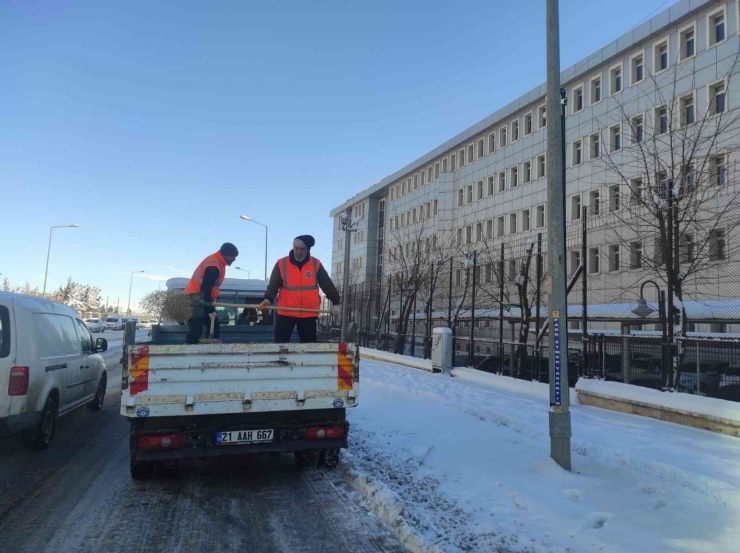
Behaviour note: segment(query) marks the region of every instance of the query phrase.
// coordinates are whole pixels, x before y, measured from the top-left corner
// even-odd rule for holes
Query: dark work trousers
[[[275,343],[288,343],[295,327],[297,328],[301,343],[313,343],[317,342],[317,317],[305,318],[290,317],[277,314],[276,317],[274,340]]]
[[[192,317],[188,320],[189,330],[186,339],[186,344],[197,344],[205,328],[206,337],[208,337],[210,330],[210,313],[215,313],[215,308],[209,306],[197,305],[193,305],[192,310]],[[214,333],[213,338],[216,339],[220,337],[220,322],[217,316],[214,325]],[[192,294],[190,297],[192,303],[198,301],[203,302],[203,294]]]

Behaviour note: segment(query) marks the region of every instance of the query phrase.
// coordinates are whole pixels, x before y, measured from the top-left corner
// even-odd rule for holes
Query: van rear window
[[[11,337],[10,319],[8,307],[0,306],[0,358],[8,357],[10,353]]]

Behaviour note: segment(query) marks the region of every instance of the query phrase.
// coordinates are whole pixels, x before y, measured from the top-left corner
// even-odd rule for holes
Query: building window
[[[445,157],[442,161],[442,173],[446,173],[448,168],[448,159],[446,158]]]
[[[494,181],[494,177],[489,175],[487,183],[487,188],[488,196],[492,196],[494,193],[494,186],[495,188]]]
[[[630,243],[630,269],[638,269],[642,267],[642,242],[636,241]]]
[[[431,218],[432,204],[433,203],[429,202],[426,205],[426,217],[427,219]]]
[[[412,221],[414,224],[417,223],[417,208],[414,208],[412,214]]]
[[[427,170],[427,183],[431,183],[433,179],[432,177],[433,175],[433,168],[431,165]]]
[[[725,40],[726,35],[725,24],[726,17],[724,8],[708,16],[708,26],[709,48]]]
[[[593,215],[599,215],[600,209],[600,192],[597,190],[589,192],[589,201],[590,213]]]
[[[505,220],[504,216],[500,216],[497,220],[497,237],[503,237],[505,234]]]
[[[419,180],[419,174],[415,174],[413,178],[413,189],[415,192],[418,188]],[[422,174],[422,180],[423,178],[423,172]]]
[[[569,252],[569,262],[568,266],[569,272],[569,276],[573,275],[581,264],[580,251],[574,250]]]
[[[599,267],[600,255],[599,248],[597,247],[595,248],[590,248],[588,254],[588,273],[593,274],[599,273],[600,268]]]
[[[457,246],[462,246],[462,229],[460,228],[458,228],[456,232],[456,240]]]
[[[485,283],[488,284],[492,283],[493,279],[493,267],[490,263],[486,265],[485,270]],[[485,326],[486,328],[490,327],[490,321],[485,321]]]
[[[542,129],[546,127],[547,123],[546,110],[546,106],[544,105],[539,107],[538,112],[538,129]]]
[[[433,203],[433,214],[435,217],[438,213],[438,201],[436,198]]]
[[[591,106],[601,101],[602,88],[601,85],[601,77],[597,77],[591,80],[591,88],[590,92],[591,98]]]
[[[478,140],[478,159],[483,158],[484,156],[484,148],[485,144],[483,139]]]
[[[537,178],[544,178],[546,175],[546,159],[544,154],[537,157]]]
[[[474,160],[474,146],[475,145],[471,144],[468,147],[468,156],[467,154],[468,163],[472,163]]]
[[[680,263],[692,263],[694,260],[694,242],[692,234],[685,233],[680,237],[679,244],[679,255]]]
[[[609,187],[609,210],[613,212],[620,209],[620,185],[613,185]]]
[[[727,323],[710,323],[710,332],[715,333],[727,333]]]
[[[439,178],[440,174],[440,166],[439,162],[436,162],[434,168],[434,178],[435,180]]]
[[[516,224],[516,213],[510,213],[509,216],[509,234],[516,234],[517,227]]]
[[[421,181],[420,185],[423,186],[426,184],[425,178],[426,174],[426,173],[423,169],[421,172]]]
[[[582,162],[582,140],[578,140],[572,143],[572,166],[579,166]]]
[[[467,204],[471,204],[473,201],[473,185],[468,185],[466,189],[466,200]]]
[[[464,191],[462,188],[458,190],[458,196],[457,207],[462,207],[464,204]]]
[[[519,183],[519,181],[518,166],[515,166],[510,169],[511,175],[511,188],[513,189],[518,187]]]
[[[504,148],[507,144],[507,129],[506,127],[502,127],[499,131],[499,146],[500,148]]]
[[[483,227],[482,223],[477,223],[476,226],[476,242],[479,242],[483,240]]]
[[[680,46],[681,44],[680,57],[681,61],[691,58],[695,55],[695,38],[696,34],[694,25],[691,26],[686,28],[680,32]]]
[[[511,122],[511,138],[512,142],[515,142],[519,140],[519,121],[518,119]]]
[[[609,271],[611,272],[620,271],[620,245],[610,245],[609,248]]]
[[[455,274],[455,285],[459,287],[460,286],[462,285],[462,273],[461,269],[456,269]]]
[[[539,205],[536,209],[536,228],[544,228],[546,223],[545,216],[545,205]]]
[[[484,184],[482,180],[477,182],[477,200],[479,201],[483,199],[484,197]]]
[[[596,133],[590,136],[590,159],[595,159],[600,157],[600,133]]]
[[[450,158],[451,170],[453,173],[456,169],[456,154],[451,154]]]
[[[718,186],[724,186],[726,183],[726,156],[716,156],[711,160],[712,172],[712,183]]]
[[[668,132],[668,112],[667,107],[663,106],[655,109],[655,127],[657,131],[657,134],[664,134]]]
[[[571,205],[571,216],[570,220],[573,221],[580,220],[581,216],[581,199],[580,195],[575,195],[571,197],[570,207]]]
[[[488,220],[486,224],[486,236],[489,240],[493,238],[493,220]]]
[[[572,113],[574,114],[579,112],[583,110],[584,106],[583,91],[583,87],[579,86],[573,90],[572,97],[573,95],[573,102]]]
[[[630,184],[630,190],[631,194],[630,199],[630,206],[634,207],[640,205],[642,201],[643,186],[642,179],[631,179]]]
[[[616,94],[622,90],[622,64],[612,67],[610,70],[610,90],[612,95]]]
[[[524,115],[524,135],[527,136],[533,133],[533,116],[531,112]]]
[[[491,133],[488,137],[488,146],[489,154],[491,154],[495,152],[495,133]]]
[[[499,173],[499,179],[498,192],[501,193],[505,191],[506,189],[506,171],[503,171]]]
[[[725,231],[722,229],[715,229],[710,232],[709,239],[709,257],[710,261],[718,261],[725,260]]]
[[[614,152],[621,150],[621,140],[622,136],[621,129],[621,124],[613,126],[610,130],[610,137],[611,151]]]
[[[521,227],[522,232],[525,232],[530,230],[530,209],[522,210]]]
[[[643,142],[644,131],[644,119],[642,115],[633,117],[630,121],[630,124],[632,135],[631,139],[633,144],[637,144]]]
[[[530,182],[531,182],[531,177],[532,173],[531,168],[531,161],[525,161],[523,164],[523,183],[526,184]]]
[[[395,187],[391,187],[390,192],[390,199],[392,202],[395,198]]]
[[[458,153],[459,161],[460,168],[461,168],[465,165],[466,161],[465,153],[465,149],[461,149]]]
[[[689,125],[695,123],[695,112],[694,99],[693,94],[686,96],[681,99],[681,122],[682,126]]]
[[[644,58],[643,54],[639,54],[632,57],[631,60],[631,85],[639,84],[644,78]]]
[[[669,61],[668,40],[667,38],[662,41],[654,46],[654,60],[655,74],[665,70],[669,68]]]
[[[726,107],[725,103],[726,99],[725,84],[724,82],[719,82],[709,87],[710,99],[709,97],[710,113],[712,115],[717,115],[725,112]]]
[[[465,231],[466,244],[468,245],[472,243],[472,226],[467,226],[465,230],[466,232]]]
[[[402,195],[405,196],[407,192],[407,183],[405,179],[402,184]]]
[[[694,192],[696,185],[696,177],[695,170],[693,164],[689,164],[684,167],[684,183],[686,188],[689,193]]]

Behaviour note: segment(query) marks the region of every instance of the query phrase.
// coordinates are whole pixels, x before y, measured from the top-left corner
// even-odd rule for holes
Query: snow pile
[[[593,394],[606,398],[621,400],[625,400],[642,405],[658,407],[689,415],[698,415],[733,424],[740,424],[740,403],[718,399],[679,393],[667,393],[651,389],[617,382],[583,379],[579,379],[576,385],[576,390]]]
[[[441,552],[492,551],[724,552],[736,551],[740,536],[740,440],[723,435],[577,404],[572,406],[573,438],[573,473],[564,472],[549,458],[548,397],[546,386],[489,375],[479,380],[471,370],[455,369],[458,378],[432,374],[382,362],[362,360],[362,404],[348,412],[352,425],[348,462],[353,482],[400,535],[416,536]]]
[[[431,360],[415,358],[410,356],[386,352],[370,348],[360,347],[360,356],[364,359],[370,359],[390,362],[432,372],[432,365]]]

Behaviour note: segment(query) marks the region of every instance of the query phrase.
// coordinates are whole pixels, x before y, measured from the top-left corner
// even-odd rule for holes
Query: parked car
[[[105,328],[109,330],[123,330],[125,326],[125,319],[120,317],[110,317],[106,319]]]
[[[138,328],[149,329],[151,328],[151,325],[149,320],[141,320],[137,326]]]
[[[107,385],[107,372],[101,353],[107,350],[107,342],[103,337],[94,340],[87,327],[72,308],[46,299],[0,291],[0,435],[22,432],[27,435],[31,444],[39,448],[47,448],[52,441],[59,417],[86,405],[92,411],[102,411]]]
[[[105,328],[105,324],[102,320],[95,318],[90,319],[85,319],[85,323],[90,332],[104,332]]]
[[[160,324],[160,321],[157,319],[152,319],[148,321],[149,325],[149,328],[151,328]]]

